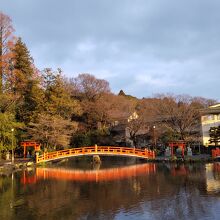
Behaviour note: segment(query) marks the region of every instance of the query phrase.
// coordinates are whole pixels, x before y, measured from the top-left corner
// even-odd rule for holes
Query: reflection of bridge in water
[[[141,175],[144,175],[157,172],[156,171],[156,165],[154,164],[141,164],[139,165],[135,165],[117,168],[104,169],[98,170],[84,170],[53,168],[36,168],[36,172],[35,176],[28,176],[28,174],[24,172],[23,178],[22,181],[24,184],[29,183],[34,183],[42,179],[53,179],[69,181],[79,181],[86,182],[90,181],[93,182],[110,181],[129,178]]]
[[[100,146],[94,145],[96,146],[88,147],[74,148],[70,149],[57,151],[45,153],[42,155],[36,157],[36,163],[38,163],[56,160],[70,157],[74,157],[88,155],[103,155],[110,156],[108,155],[117,156],[125,156],[141,158],[146,159],[154,159],[155,155],[154,151],[149,150],[145,149],[141,149],[124,147],[104,146]]]
[[[143,175],[154,174],[157,172],[157,164],[153,163],[147,163],[143,164],[139,164],[122,167],[104,169],[96,170],[87,170],[59,168],[47,168],[37,167],[34,175],[25,170],[23,174],[23,178],[21,179],[22,183],[26,184],[31,183],[36,183],[37,181],[49,179],[54,179],[67,181],[86,182],[92,182],[111,181],[123,179],[130,178]],[[169,168],[169,175],[174,176],[188,176],[190,179],[191,173],[189,169],[186,165],[182,164],[176,167],[176,164],[172,164]],[[220,176],[220,163],[215,163],[211,165],[213,173],[214,171],[215,176]],[[195,179],[195,174],[193,174],[193,178]]]

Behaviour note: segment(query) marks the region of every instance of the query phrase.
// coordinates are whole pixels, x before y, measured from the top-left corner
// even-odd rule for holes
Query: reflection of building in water
[[[25,172],[22,181],[24,184],[29,183],[34,183],[38,180],[43,179],[55,179],[59,180],[80,181],[93,181],[91,182],[108,181],[122,179],[133,177],[140,175],[144,175],[152,173],[155,173],[156,169],[156,165],[154,164],[143,164],[139,165],[136,165],[118,168],[117,168],[98,170],[85,171],[81,170],[66,169],[52,168],[36,168],[36,175],[34,176],[28,176]]]
[[[206,176],[207,192],[209,193],[213,193],[220,192],[220,165],[219,163],[215,163],[213,164],[206,164]]]

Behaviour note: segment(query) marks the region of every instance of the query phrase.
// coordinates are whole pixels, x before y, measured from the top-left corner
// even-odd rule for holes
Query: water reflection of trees
[[[12,215],[10,208],[11,200],[13,197],[13,189],[11,183],[11,179],[6,176],[0,176],[0,219],[10,219]]]
[[[211,212],[208,206],[217,200],[214,198],[206,197],[206,179],[204,166],[198,165],[180,167],[171,165],[166,167],[158,164],[156,173],[152,173],[147,175],[135,176],[126,179],[110,181],[92,182],[60,181],[56,181],[52,179],[41,179],[35,184],[29,184],[21,186],[16,189],[18,195],[24,195],[25,203],[16,210],[16,216],[23,216],[24,219],[31,215],[31,219],[40,219],[38,218],[48,219],[113,219],[121,213],[135,213],[147,219],[197,219],[206,216],[211,216]]]

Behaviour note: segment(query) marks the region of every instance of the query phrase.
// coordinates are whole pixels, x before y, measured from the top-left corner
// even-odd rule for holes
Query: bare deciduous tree
[[[10,59],[12,58],[13,54],[11,50],[13,45],[13,38],[14,38],[12,34],[14,30],[12,26],[10,17],[0,12],[0,93],[2,93],[3,89],[3,78],[7,71],[9,71],[10,67]]]
[[[110,91],[109,84],[106,80],[100,79],[98,79],[94,76],[93,75],[84,73],[85,74],[79,74],[79,76],[70,80],[73,86],[75,89],[75,93],[79,96],[90,101],[93,101],[97,99],[104,93],[109,93]]]
[[[40,116],[39,114],[38,122],[34,123],[31,123],[29,128],[28,129],[28,133],[33,139],[38,141],[41,143],[43,143],[44,147],[48,148],[52,148],[63,147],[63,148],[68,146],[72,135],[76,130],[77,126],[77,124],[68,120],[66,120],[59,116],[53,116],[45,114],[41,114]]]
[[[198,131],[197,127],[199,124],[200,116],[199,109],[194,107],[193,105],[192,98],[189,96],[164,96],[162,95],[158,97],[159,99],[157,103],[156,104],[155,111],[156,111],[158,115],[158,119],[167,129],[172,131],[180,136],[180,139],[185,140],[193,133],[197,131]]]

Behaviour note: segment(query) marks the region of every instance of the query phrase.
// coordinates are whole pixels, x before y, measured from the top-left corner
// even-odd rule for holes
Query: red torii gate
[[[174,154],[174,149],[175,147],[180,148],[181,148],[182,152],[182,156],[184,157],[184,153],[186,145],[186,142],[184,141],[178,141],[174,142],[169,142],[169,146],[171,149],[171,155],[173,158]]]
[[[213,159],[220,157],[220,149],[218,148],[214,149],[212,149],[212,158],[215,158]]]
[[[24,158],[26,158],[27,148],[28,147],[34,147],[35,152],[36,151],[40,151],[40,146],[42,145],[34,141],[24,141],[19,144],[24,148]]]

